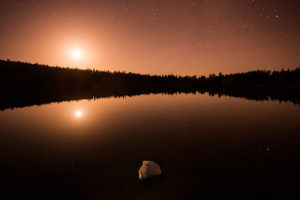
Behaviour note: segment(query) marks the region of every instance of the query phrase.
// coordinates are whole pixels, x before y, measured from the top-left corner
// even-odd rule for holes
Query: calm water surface
[[[178,199],[197,199],[209,194],[212,199],[219,199],[228,193],[240,193],[244,198],[263,193],[293,193],[299,190],[300,114],[300,107],[291,103],[282,103],[271,101],[257,102],[239,98],[225,97],[221,98],[198,94],[182,94],[178,95],[145,95],[133,97],[74,101],[0,111],[0,140],[1,180],[5,186],[0,190],[9,194],[12,198],[18,196],[45,199]],[[143,160],[154,160],[162,166],[163,176],[141,183],[138,179],[138,170]]]

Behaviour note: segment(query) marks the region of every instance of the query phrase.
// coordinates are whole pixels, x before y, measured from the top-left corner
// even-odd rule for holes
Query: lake
[[[119,98],[105,98],[54,103],[0,111],[0,149],[2,193],[7,193],[12,197],[27,197],[43,199],[165,199],[198,199],[207,195],[212,199],[222,199],[227,193],[242,194],[243,200],[264,193],[286,193],[293,194],[299,190],[300,114],[300,106],[289,102],[248,100],[243,98],[211,96],[197,93],[198,94],[147,95]],[[138,170],[144,160],[153,160],[160,164],[163,175],[143,182],[138,180]]]

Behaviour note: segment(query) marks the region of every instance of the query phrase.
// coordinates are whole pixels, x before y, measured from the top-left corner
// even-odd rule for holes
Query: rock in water
[[[140,180],[144,180],[149,178],[153,176],[160,175],[162,172],[160,167],[156,162],[152,161],[143,161],[143,163],[139,170],[139,178]]]

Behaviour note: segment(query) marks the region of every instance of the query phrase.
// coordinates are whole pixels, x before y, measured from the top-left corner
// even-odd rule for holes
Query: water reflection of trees
[[[188,93],[207,93],[211,95],[240,97],[258,101],[265,100],[289,101],[300,105],[300,67],[294,70],[268,71],[255,71],[244,73],[240,73],[225,75],[221,74],[217,75],[212,74],[206,77],[166,75],[162,76],[152,75],[142,75],[133,73],[117,72],[103,72],[92,70],[84,70],[54,67],[49,67],[44,65],[5,61],[0,61],[0,87],[1,91],[0,110],[11,108],[38,105],[54,102],[66,101],[84,99],[131,96],[145,94],[157,94],[161,93],[165,94]]]

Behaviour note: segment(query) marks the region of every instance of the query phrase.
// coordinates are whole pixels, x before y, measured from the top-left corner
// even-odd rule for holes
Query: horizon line
[[[133,74],[155,76],[169,76],[171,75],[177,77],[201,77],[203,76],[208,77],[211,75],[219,76],[220,74],[225,76],[227,75],[242,74],[252,72],[263,71],[267,72],[271,72],[290,71],[295,70],[300,68],[300,65],[296,67],[289,68],[273,69],[275,70],[265,69],[260,69],[258,68],[254,70],[244,71],[229,73],[224,73],[220,72],[216,73],[210,73],[207,75],[198,75],[194,74],[188,75],[189,74],[182,75],[170,73],[168,74],[161,74],[141,73],[137,72],[122,70],[118,71],[102,70],[94,68],[89,68],[83,69],[78,67],[66,66],[52,65],[35,62],[36,63],[32,63],[28,61],[20,61],[14,60],[8,59],[10,58],[4,59],[0,58],[0,61],[7,62],[21,63],[26,64],[43,66],[48,67],[56,68],[69,69],[73,69],[85,71],[89,71],[91,70],[97,72],[119,73]]]

